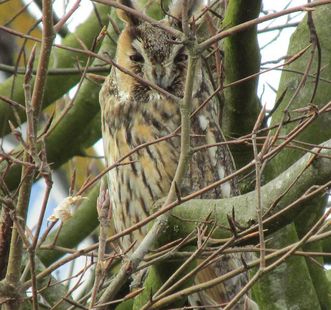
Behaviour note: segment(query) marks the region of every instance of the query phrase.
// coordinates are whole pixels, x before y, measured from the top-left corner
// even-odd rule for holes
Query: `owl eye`
[[[179,55],[178,53],[174,60],[176,63],[183,62],[187,60],[188,59],[188,55],[183,53],[179,53]]]
[[[134,62],[142,63],[144,62],[144,58],[143,57],[140,53],[137,52],[129,56],[130,60],[132,60]]]

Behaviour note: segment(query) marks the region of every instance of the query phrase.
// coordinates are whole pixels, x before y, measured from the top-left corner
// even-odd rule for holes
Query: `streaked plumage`
[[[139,145],[162,137],[174,131],[180,124],[179,104],[117,69],[113,68],[111,73],[107,78],[100,93],[100,101],[102,112],[102,128],[106,161],[110,165]],[[131,163],[112,170],[108,173],[109,190],[113,208],[113,215],[116,231],[121,231],[136,223],[149,214],[155,201],[167,195],[178,162],[180,147],[180,136],[157,143],[140,150],[130,156]],[[145,79],[159,86],[178,97],[183,97],[187,65],[187,55],[183,45],[170,43],[174,38],[168,33],[145,22],[140,22],[134,17],[121,11],[121,18],[126,21],[126,26],[119,38],[115,62]],[[193,192],[233,172],[233,163],[228,149],[224,146],[204,149],[193,154],[188,172],[181,188],[182,195]],[[219,104],[215,97],[192,120],[192,147],[224,141],[218,124],[219,114]],[[193,109],[197,108],[213,91],[211,82],[200,61],[194,78]],[[228,197],[238,193],[236,185],[234,180],[204,194],[201,198],[213,198]],[[129,248],[132,243],[141,241],[146,232],[146,226],[121,239],[122,250]],[[229,288],[220,299],[228,301],[246,280],[245,276],[235,278],[236,289]],[[180,17],[180,3],[174,3],[171,14]],[[163,19],[164,24],[173,25],[169,19]],[[233,280],[229,280],[227,285],[232,286]],[[227,268],[222,271],[217,271],[216,274],[224,273]],[[189,1],[194,7],[197,1]],[[125,5],[130,5],[130,1],[126,1]],[[238,287],[238,281],[242,282]]]

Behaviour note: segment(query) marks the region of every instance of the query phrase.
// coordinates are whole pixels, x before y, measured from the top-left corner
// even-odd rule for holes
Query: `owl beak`
[[[154,69],[153,76],[154,74],[154,80],[157,85],[163,88],[167,88],[167,79],[165,75],[165,71],[162,65],[158,64],[157,64]]]

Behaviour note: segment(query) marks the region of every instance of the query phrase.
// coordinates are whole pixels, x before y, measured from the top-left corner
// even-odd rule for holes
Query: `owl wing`
[[[188,173],[183,183],[183,191],[185,194],[199,190],[221,179],[230,174],[235,170],[232,156],[227,145],[214,145],[225,141],[223,134],[218,123],[219,108],[219,104],[215,96],[205,105],[201,111],[194,115],[191,121],[191,145],[193,152]],[[238,187],[235,178],[201,195],[199,198],[212,199],[217,199],[234,196],[238,194]],[[194,109],[200,106],[208,97],[211,92],[207,79],[205,79],[198,91],[194,94],[193,101],[193,105]]]
[[[184,182],[184,186],[190,189],[190,192],[196,191],[221,179],[236,171],[233,159],[228,146],[225,144],[208,147],[217,143],[226,142],[218,122],[219,118],[219,103],[215,97],[192,119],[191,125],[192,129],[191,147],[199,150],[193,153],[191,161],[188,175]],[[190,301],[192,305],[209,305],[226,303],[232,299],[245,285],[248,281],[248,275],[243,273],[194,296],[190,297]],[[203,283],[243,266],[240,254],[228,254],[226,255],[221,255],[219,260],[208,267],[198,274],[195,280],[198,283]],[[211,199],[216,199],[234,196],[239,194],[238,185],[235,178],[201,195],[200,198]],[[202,84],[201,88],[195,95],[193,105],[197,106],[205,101],[208,96],[211,92],[208,84]],[[233,309],[244,309],[244,304],[249,309],[255,309],[251,305],[256,304],[245,295]],[[195,302],[197,298],[200,302]]]

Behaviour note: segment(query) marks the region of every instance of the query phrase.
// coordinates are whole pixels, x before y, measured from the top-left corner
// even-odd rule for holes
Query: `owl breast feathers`
[[[102,111],[102,126],[105,152],[107,164],[111,165],[138,145],[158,139],[171,133],[180,126],[179,102],[169,98],[118,69],[113,68],[100,93],[100,100]],[[180,147],[180,137],[178,136],[146,147],[131,155],[129,165],[119,167],[109,173],[110,194],[113,202],[115,226],[120,231],[139,221],[148,214],[154,202],[167,194],[177,166]],[[165,31],[146,22],[142,22],[122,12],[120,16],[126,21],[126,26],[119,38],[115,62],[121,66],[179,98],[183,97],[187,68],[187,52],[182,44],[174,44],[174,37]],[[181,189],[182,194],[197,190],[223,177],[232,171],[231,158],[226,147],[209,147],[193,154],[189,171]],[[223,141],[222,135],[218,124],[218,102],[213,98],[192,120],[192,148]],[[194,80],[193,109],[198,108],[213,91],[210,81],[199,60]],[[217,198],[229,196],[235,191],[229,182],[205,194],[203,198]],[[124,238],[126,246],[143,236],[145,231],[138,232]],[[171,20],[166,19],[162,22],[172,26]]]
[[[100,91],[100,101],[102,113],[102,128],[105,154],[107,165],[111,165],[134,148],[144,143],[152,142],[171,133],[181,125],[179,101],[161,94],[150,86],[140,82],[136,78],[114,67]],[[150,214],[153,204],[159,199],[167,195],[176,170],[180,149],[180,135],[142,148],[135,152],[127,159],[128,163],[108,172],[109,191],[113,208],[113,217],[116,231],[121,231],[138,222]],[[119,38],[115,62],[122,67],[149,82],[160,87],[179,99],[183,97],[187,68],[187,52],[182,44],[174,42],[175,38],[169,33],[146,22],[140,21],[133,15],[120,10],[119,15],[126,25]],[[180,189],[183,195],[193,192],[233,172],[233,163],[227,147],[222,146],[207,147],[193,153],[189,166],[189,170]],[[219,102],[214,98],[192,119],[191,130],[191,149],[202,146],[224,141],[218,122],[219,116]],[[192,104],[194,111],[206,100],[213,91],[211,80],[199,59],[195,77]],[[237,193],[236,184],[232,181],[203,194],[200,198],[214,198],[227,197]],[[141,241],[146,232],[146,228],[142,228],[122,238],[121,245],[124,250]],[[181,0],[171,6],[169,17],[161,21],[166,25],[178,27],[181,14]],[[192,17],[193,11],[198,6],[196,1],[189,1],[190,5],[189,10]],[[125,5],[131,5],[129,0]]]

